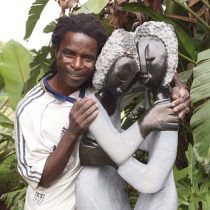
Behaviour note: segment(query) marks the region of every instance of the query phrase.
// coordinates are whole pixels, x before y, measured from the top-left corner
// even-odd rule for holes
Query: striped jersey
[[[74,102],[79,97],[81,98],[90,93],[89,89],[82,88],[69,96],[65,96],[52,90],[49,85],[46,76],[42,81],[31,90],[27,94],[19,103],[16,110],[15,125],[16,150],[18,163],[17,167],[20,174],[28,184],[25,203],[25,210],[71,210],[75,209],[75,182],[80,170],[79,151],[79,141],[78,141],[64,170],[57,180],[56,180],[47,188],[40,187],[38,184],[41,178],[45,163],[49,155],[53,152],[69,124],[69,114]]]

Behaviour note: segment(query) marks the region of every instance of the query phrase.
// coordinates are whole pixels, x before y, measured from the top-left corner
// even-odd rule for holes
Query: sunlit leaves
[[[26,26],[25,35],[24,39],[28,39],[31,35],[36,24],[39,19],[42,12],[49,0],[36,0],[32,5],[29,12],[28,17],[28,21],[27,19]]]
[[[99,14],[104,7],[109,3],[109,0],[99,0],[101,1],[97,0],[99,1],[91,0],[89,0],[76,12],[81,13],[90,13]]]
[[[2,51],[1,55],[0,70],[0,74],[3,76],[5,84],[5,88],[9,98],[10,105],[14,110],[16,106],[21,97],[24,83],[28,80],[30,71],[29,63],[30,64],[32,60],[32,56],[30,52],[19,43],[13,40],[11,40],[7,43],[6,43]]]

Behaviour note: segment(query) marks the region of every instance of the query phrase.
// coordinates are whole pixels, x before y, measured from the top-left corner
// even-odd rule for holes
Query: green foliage
[[[200,18],[197,13],[188,7],[185,0],[166,0],[166,10],[156,11],[144,5],[144,0],[139,3],[134,3],[124,4],[119,13],[117,7],[112,9],[113,3],[109,3],[111,14],[104,14],[104,8],[109,1],[107,0],[99,0],[97,1],[89,0],[76,12],[91,12],[99,15],[109,35],[115,27],[121,27],[120,22],[129,17],[128,12],[146,17],[145,20],[150,20],[163,21],[172,24],[175,28],[179,41],[179,55],[182,59],[183,70],[180,74],[182,81],[190,87],[192,71],[187,68],[188,63],[197,65],[193,70],[193,80],[191,94],[194,111],[191,123],[195,144],[192,149],[191,144],[188,148],[186,155],[188,163],[187,167],[180,170],[175,169],[175,178],[177,186],[179,198],[179,210],[210,210],[209,181],[209,175],[205,174],[199,162],[203,164],[206,172],[210,172],[210,124],[209,120],[210,106],[209,96],[210,92],[210,59],[209,50],[200,52],[205,49],[208,49],[210,44],[209,35],[209,24]],[[28,51],[17,42],[11,41],[5,45],[0,42],[0,98],[2,93],[8,95],[11,107],[14,109],[18,101],[26,91],[36,84],[40,77],[46,73],[54,60],[49,46],[44,46],[38,51]],[[0,191],[5,189],[4,194],[0,197],[13,209],[22,210],[25,191],[25,184],[22,179],[17,178],[17,174],[14,170],[16,165],[9,164],[10,158],[14,157],[14,145],[12,135],[12,130],[13,124],[9,119],[7,114],[0,112],[0,125],[2,126],[0,130]],[[125,129],[136,120],[144,111],[145,106],[143,96],[141,95],[133,100],[125,109],[122,115],[122,125]],[[26,24],[25,39],[30,38],[34,28],[49,0],[36,0],[30,9]],[[193,141],[186,133],[190,131],[184,123],[180,126],[187,128],[180,132],[181,140],[187,145]],[[139,194],[136,190],[129,188],[129,196],[133,207]],[[44,33],[50,33],[55,28],[56,20],[48,24],[44,29]],[[205,0],[199,2],[209,8],[209,3]],[[145,154],[137,155],[140,160],[145,160]],[[178,159],[184,159],[184,149],[182,155],[178,154]],[[191,23],[188,19],[192,17],[197,21]],[[174,19],[175,15],[178,15],[180,19]],[[158,3],[160,1],[146,1]],[[128,21],[126,24],[134,24]],[[5,166],[3,171],[2,165]]]
[[[180,73],[179,74],[180,77],[182,82],[183,82],[184,85],[185,83],[185,86],[191,77],[193,72],[192,70],[186,70]]]
[[[198,161],[202,163],[209,174],[210,170],[210,140],[209,142],[210,136],[210,99],[209,101],[210,95],[210,67],[209,69],[210,63],[210,49],[203,52],[199,53],[198,58],[198,64],[193,70],[193,81],[192,85],[191,92],[192,103],[195,108],[194,113],[191,120],[191,126],[193,130],[193,135],[195,143],[194,147],[194,151]]]
[[[209,210],[210,208],[210,187],[209,176],[205,174],[197,161],[194,156],[193,151],[192,145],[189,145],[188,150],[186,153],[187,161],[188,161],[188,165],[185,169],[179,170],[175,169],[174,171],[179,200],[179,210]]]
[[[196,17],[197,21],[200,22],[205,29],[206,31],[210,31],[210,26],[195,12],[186,5],[185,2],[178,0],[171,0],[174,2],[184,9],[184,10],[188,12],[195,17]],[[209,4],[208,7],[209,9]]]
[[[14,110],[16,106],[22,95],[22,92],[24,84],[28,79],[30,70],[29,64],[30,64],[32,60],[32,56],[30,52],[19,43],[13,40],[9,40],[11,41],[7,42],[2,50],[1,57],[0,68],[0,72],[4,79],[5,87],[7,93],[9,97],[10,106],[11,106]]]
[[[14,209],[15,210],[23,210],[24,198],[25,197],[26,185],[25,183],[18,173],[16,168],[17,168],[16,156],[14,154],[0,163],[0,175],[1,173],[0,180],[0,200],[7,204],[8,207],[10,207],[10,210]]]
[[[134,3],[130,4],[126,4],[122,7],[127,11],[132,12],[141,12],[153,19],[151,20],[158,21],[164,21],[164,22],[172,24],[174,27],[179,41],[179,45],[182,47],[185,52],[187,52],[191,59],[195,60],[196,58],[196,53],[195,55],[196,49],[196,47],[194,42],[192,38],[182,26],[181,26],[176,22],[170,18],[163,14],[155,11],[149,8],[142,4],[137,3]],[[188,57],[187,55],[184,56]]]
[[[26,28],[25,35],[24,39],[28,39],[31,35],[36,24],[39,19],[42,12],[47,4],[49,0],[36,0],[32,5],[29,12],[28,17],[28,19],[26,23]]]
[[[89,0],[84,4],[83,4],[81,8],[78,11],[77,9],[77,13],[90,13],[99,14],[104,7],[109,3],[109,0],[99,0],[97,1],[93,0]]]
[[[11,137],[12,136],[7,134],[1,133],[0,134],[0,163],[1,163],[9,157],[15,153],[14,143],[14,139]]]
[[[12,121],[6,116],[0,112],[0,124],[2,127],[6,127],[12,129],[13,129],[14,126]]]
[[[53,62],[54,61],[53,56],[52,50],[50,46],[44,46],[38,51],[33,50],[33,61],[30,63],[30,67],[31,71],[30,72],[30,76],[26,82],[25,81],[23,92],[25,93],[33,87],[40,79],[44,74],[49,71],[49,69]]]
[[[4,81],[2,75],[0,73],[0,91],[3,89],[5,84],[4,85]]]
[[[2,195],[1,194],[0,200],[4,201],[7,207],[11,209],[9,210],[23,210],[24,208],[25,197],[26,191],[26,187],[24,187],[24,188],[16,190],[16,191],[9,192]]]
[[[18,173],[17,174],[16,168],[17,162],[16,164],[16,159],[15,155],[13,155],[8,158],[2,163],[0,165],[0,175],[1,173],[0,180],[0,200],[4,202],[9,208],[10,206],[10,210],[14,209],[15,210],[23,210],[24,198],[25,197],[26,185],[25,183]]]
[[[126,106],[121,114],[121,121],[122,121],[121,125],[123,129],[126,129],[134,123],[145,110],[144,94],[142,93],[136,97]]]
[[[55,21],[53,21],[46,26],[43,31],[45,32],[43,33],[49,33],[53,32],[54,28],[56,27],[57,21],[56,19]]]

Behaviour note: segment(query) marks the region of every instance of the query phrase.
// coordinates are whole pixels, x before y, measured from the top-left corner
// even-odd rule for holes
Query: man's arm
[[[80,99],[75,102],[74,106],[73,106],[69,116],[69,126],[56,148],[53,152],[54,153],[50,154],[46,161],[39,185],[43,187],[49,187],[51,183],[59,177],[59,176],[63,171],[73,151],[77,141],[80,135],[82,135],[87,129],[90,123],[96,118],[97,114],[97,107],[95,103],[96,102],[91,99],[85,98],[84,99]]]
[[[172,105],[174,112],[179,113],[178,115],[180,119],[184,119],[185,115],[185,114],[190,112],[191,101],[189,92],[185,87],[180,78],[177,72],[176,72],[173,78],[172,85],[173,89],[172,92],[172,96],[173,100]]]

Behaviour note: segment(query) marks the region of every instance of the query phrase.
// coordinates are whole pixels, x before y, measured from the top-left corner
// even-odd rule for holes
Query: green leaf
[[[19,43],[13,40],[8,41],[2,51],[2,61],[0,64],[0,72],[2,75],[4,79],[6,92],[7,92],[9,99],[10,106],[11,106],[14,110],[16,106],[21,97],[24,83],[28,80],[30,71],[29,63],[30,64],[32,60],[32,56],[28,50]]]
[[[189,79],[192,75],[193,71],[191,70],[185,70],[187,71],[182,71],[184,72],[179,73],[179,76],[182,82],[186,85]]]
[[[0,136],[4,137],[3,138],[3,141],[2,139],[1,143],[9,140],[10,141],[14,142],[14,140],[12,136],[7,134],[3,133],[0,132]],[[13,143],[11,147],[14,147]]]
[[[4,81],[2,75],[0,73],[0,89],[1,91],[4,87]]]
[[[77,9],[77,13],[90,13],[99,14],[109,2],[109,0],[96,0],[98,1],[93,0],[89,0],[84,4],[83,4],[81,8],[78,11]]]
[[[4,127],[12,129],[14,128],[14,123],[6,116],[0,112],[0,124],[3,128]]]
[[[193,147],[197,160],[203,164],[209,171],[210,157],[210,102],[210,67],[209,69],[210,63],[210,55],[209,50],[202,52],[198,54],[198,60],[199,64],[193,69],[193,75],[194,79],[191,88],[191,95],[192,103],[195,108],[190,124],[191,125],[194,139],[194,147]]]
[[[53,60],[51,57],[52,52],[51,52],[52,50],[50,46],[43,46],[38,52],[36,51],[34,52],[35,54],[33,61],[30,65],[30,66],[32,70],[31,70],[29,79],[27,80],[24,86],[24,93],[28,92],[39,80],[49,69],[52,64]]]
[[[189,168],[187,166],[186,168],[179,170],[176,168],[174,168],[173,172],[174,170],[174,177],[176,182],[180,180],[185,178],[186,176],[187,178]]]
[[[183,27],[181,27],[178,23],[161,13],[156,12],[142,4],[138,3],[131,3],[129,4],[125,4],[123,7],[124,10],[131,12],[141,12],[153,19],[155,21],[164,21],[164,22],[172,24],[174,26],[179,42],[180,46],[185,50],[194,61],[196,60],[196,46],[193,39],[192,38]]]
[[[28,39],[31,35],[36,24],[39,19],[41,14],[49,0],[36,0],[32,5],[29,11],[28,18],[26,22],[26,29],[24,39]]]
[[[43,32],[45,33],[49,33],[53,32],[54,28],[55,29],[57,22],[58,21],[53,21],[47,25],[44,29]]]
[[[198,54],[197,63],[201,63],[200,62],[205,60],[210,59],[210,49],[206,49],[208,50],[203,51]]]
[[[24,188],[5,193],[0,196],[0,200],[4,201],[10,209],[19,210],[25,209],[24,208],[24,200],[26,192],[27,187],[24,187]]]
[[[210,97],[210,67],[209,69],[210,63],[210,59],[209,61],[207,60],[194,68],[193,71],[193,82],[191,88],[191,97],[193,104],[202,100],[207,99]]]

